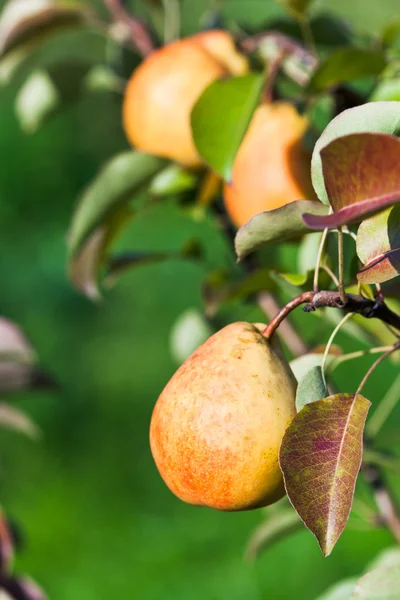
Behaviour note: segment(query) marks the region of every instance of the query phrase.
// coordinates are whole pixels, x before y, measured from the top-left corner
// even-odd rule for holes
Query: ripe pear
[[[296,381],[277,342],[271,342],[262,335],[265,325],[237,322],[227,326],[212,336],[183,363],[162,392],[155,406],[150,427],[150,443],[153,456],[162,478],[173,493],[187,503],[228,511],[246,510],[266,506],[280,499],[284,494],[283,478],[278,463],[278,454],[284,432],[296,413],[295,404]]]
[[[202,162],[192,139],[190,116],[195,103],[209,84],[218,79],[231,75],[241,75],[248,72],[248,61],[236,48],[232,37],[227,31],[215,30],[201,33],[169,44],[151,54],[133,74],[127,86],[123,106],[123,123],[126,134],[131,144],[141,151],[171,159],[187,166],[199,166]]]
[[[304,147],[302,139],[308,126],[307,118],[299,115],[294,106],[287,102],[265,103],[259,106],[254,114],[248,130],[239,149],[234,163],[231,183],[225,185],[224,192],[225,207],[233,222],[240,227],[258,212],[275,209],[299,199],[314,199],[315,195],[311,181],[311,153]]]

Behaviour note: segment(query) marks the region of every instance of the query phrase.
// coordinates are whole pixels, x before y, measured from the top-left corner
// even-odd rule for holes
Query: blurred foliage
[[[134,269],[108,295],[107,302],[96,306],[77,294],[66,279],[66,233],[76,198],[108,159],[128,147],[120,125],[120,96],[111,93],[87,95],[77,104],[71,104],[31,137],[22,132],[14,111],[14,98],[23,78],[23,71],[9,87],[0,89],[0,221],[2,258],[0,263],[2,314],[20,324],[40,354],[40,358],[60,384],[60,390],[13,395],[12,404],[28,412],[44,432],[39,444],[2,430],[0,443],[2,499],[6,512],[25,526],[22,531],[23,551],[16,561],[19,572],[29,572],[56,600],[103,600],[123,597],[144,600],[216,600],[224,597],[233,600],[310,600],[338,580],[358,575],[391,538],[384,530],[360,530],[354,516],[331,558],[325,562],[311,534],[305,530],[281,542],[250,566],[242,559],[249,531],[260,523],[259,511],[242,514],[225,514],[184,505],[176,500],[161,481],[150,454],[147,431],[154,402],[176,366],[168,348],[171,328],[186,308],[200,309],[202,283],[210,268],[203,263],[177,260]],[[207,243],[207,258],[214,270],[235,269],[233,251],[208,217],[195,221],[171,200],[152,204],[134,220],[119,244],[141,250],[177,252],[191,237]],[[399,10],[398,0],[319,0],[311,10],[324,10],[350,20],[361,35],[380,32]],[[104,46],[104,40],[95,34],[65,33],[57,44],[50,40],[40,52],[38,65],[64,58],[66,52],[71,60],[82,54],[103,63],[106,51],[126,75],[135,60]],[[269,21],[286,18],[282,7],[271,0],[228,0],[220,3],[225,17],[249,28],[263,27]],[[206,0],[182,0],[184,34],[193,32],[206,17],[209,4]],[[330,326],[299,312],[293,319],[315,345],[327,342]],[[353,390],[370,361],[365,357],[338,370],[337,384]],[[385,394],[388,380],[393,379],[394,367],[388,363],[367,384],[368,397],[374,402]],[[218,317],[222,323],[232,319],[262,320],[259,310],[233,302]],[[384,449],[397,440],[399,408],[378,439]],[[276,251],[283,268],[288,272],[294,272],[297,248],[295,243]],[[346,352],[360,349],[360,344],[343,332],[338,339]],[[357,496],[370,501],[369,494],[360,481]]]

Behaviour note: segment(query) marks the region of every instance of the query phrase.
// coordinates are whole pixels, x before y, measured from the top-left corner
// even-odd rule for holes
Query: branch
[[[346,304],[338,291],[321,291],[319,292],[305,292],[292,300],[273,318],[264,332],[265,337],[270,338],[279,326],[293,309],[305,303],[304,312],[311,312],[321,308],[337,308],[349,313],[359,314],[366,318],[376,318],[400,331],[400,316],[389,309],[382,297],[378,296],[376,300],[371,300],[358,295],[350,294],[346,294]]]
[[[116,23],[122,23],[126,26],[130,33],[130,38],[133,44],[142,56],[146,57],[152,53],[155,49],[154,43],[146,26],[139,18],[131,16],[124,7],[122,0],[103,0],[105,5]]]

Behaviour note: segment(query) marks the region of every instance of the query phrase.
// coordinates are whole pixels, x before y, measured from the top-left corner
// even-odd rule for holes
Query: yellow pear
[[[151,450],[160,474],[173,493],[185,502],[227,511],[245,510],[265,506],[279,500],[284,494],[283,478],[278,463],[279,449],[284,432],[296,413],[295,404],[296,381],[277,342],[271,342],[262,335],[265,325],[237,322],[227,326],[212,336],[191,355],[176,372],[159,397],[152,416],[150,431]]]

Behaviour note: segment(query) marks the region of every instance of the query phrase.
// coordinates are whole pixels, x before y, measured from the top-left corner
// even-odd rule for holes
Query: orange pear
[[[269,505],[284,496],[283,478],[278,463],[279,449],[284,432],[296,413],[295,404],[296,382],[278,343],[268,341],[262,334],[265,325],[236,322],[224,328],[212,336],[187,359],[171,379],[158,399],[151,419],[150,438],[152,454],[162,478],[175,495],[191,504],[206,506],[226,511],[246,510]]]
[[[307,118],[299,115],[294,106],[286,102],[278,102],[270,104],[265,103],[259,106],[255,113],[235,159],[231,183],[225,185],[224,190],[225,207],[233,222],[239,227],[245,223],[255,214],[262,211],[275,209],[299,199],[315,199],[315,194],[312,187],[310,170],[311,162],[311,153],[305,149],[302,139],[308,125]]]
[[[193,106],[209,84],[218,79],[231,75],[245,74],[248,70],[247,59],[237,51],[232,36],[227,32],[219,30],[201,33],[169,44],[151,54],[133,74],[127,86],[123,108],[123,122],[125,131],[130,143],[138,149],[151,154],[168,158],[188,166],[197,166],[201,164],[201,159],[196,149],[192,138],[190,117]]]

